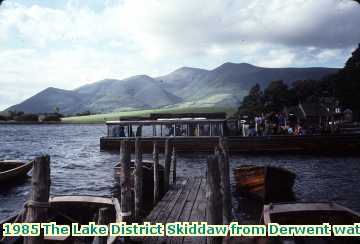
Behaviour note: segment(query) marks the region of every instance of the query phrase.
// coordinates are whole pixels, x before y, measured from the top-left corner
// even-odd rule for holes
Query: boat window
[[[108,135],[111,137],[127,137],[129,132],[128,128],[124,126],[116,125],[109,125],[108,128]]]
[[[206,124],[204,125],[200,125],[199,128],[199,136],[210,136],[210,126]]]
[[[221,126],[218,124],[212,124],[211,133],[212,136],[219,136],[223,135],[221,133]]]

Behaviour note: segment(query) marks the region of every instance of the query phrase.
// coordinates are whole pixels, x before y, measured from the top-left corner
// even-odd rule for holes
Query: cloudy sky
[[[137,74],[160,75],[168,73],[182,66],[188,66],[211,69],[225,62],[246,62],[261,66],[272,67],[285,67],[289,66],[304,67],[315,66],[342,67],[344,63],[360,40],[360,4],[347,0],[210,0],[27,0],[5,0],[0,9],[0,110],[19,102],[49,86],[70,89],[105,78],[123,78]]]

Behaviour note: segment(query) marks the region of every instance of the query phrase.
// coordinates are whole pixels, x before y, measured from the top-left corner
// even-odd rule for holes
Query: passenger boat
[[[47,222],[55,222],[59,225],[71,225],[73,223],[79,223],[79,225],[89,224],[89,222],[97,222],[99,209],[108,207],[110,215],[108,221],[110,223],[121,222],[121,214],[120,205],[117,199],[111,198],[88,196],[56,196],[49,199],[50,205],[48,213],[49,218]],[[8,244],[23,243],[22,237],[3,237],[2,224],[7,223],[20,223],[25,220],[24,210],[17,215],[1,221],[0,226],[0,243]],[[45,237],[45,240],[50,243],[75,243],[79,244],[92,243],[93,237],[83,237],[67,236],[63,237],[57,236],[52,237]],[[107,241],[110,244],[116,241],[114,237],[109,237]]]
[[[250,195],[258,197],[265,201],[269,201],[284,200],[291,196],[292,196],[292,188],[294,184],[296,176],[295,174],[285,169],[277,167],[268,166],[243,165],[234,169],[234,173],[236,184],[236,190],[241,194]]]
[[[263,214],[261,219],[261,223],[264,224],[276,223],[282,225],[321,225],[324,223],[328,223],[331,225],[352,225],[360,222],[360,214],[347,208],[335,203],[284,203],[282,204],[273,204],[265,205],[263,209]],[[316,244],[325,244],[329,243],[338,244],[351,244],[360,243],[360,239],[357,237],[342,238],[334,237],[308,237],[302,238],[298,237],[295,239],[291,237],[283,237],[279,239],[280,243],[295,244],[300,243],[305,244],[309,243]]]
[[[336,153],[341,154],[360,153],[360,134],[334,134],[320,135],[322,134],[297,136],[289,135],[244,136],[242,130],[244,125],[243,121],[235,119],[225,119],[226,115],[216,114],[203,114],[179,114],[151,115],[146,118],[121,118],[117,121],[110,121],[106,122],[107,128],[107,135],[100,138],[100,150],[119,151],[121,141],[125,139],[130,140],[132,151],[134,151],[134,142],[136,137],[141,137],[142,143],[142,149],[144,153],[151,153],[153,148],[153,143],[156,141],[161,152],[164,150],[165,139],[171,139],[171,143],[176,146],[177,152],[202,152],[206,153],[213,152],[215,147],[218,143],[219,137],[227,137],[230,153],[270,153],[274,152],[317,153]]]
[[[32,169],[33,163],[32,161],[28,162],[23,162],[15,160],[8,160],[4,161],[0,161],[0,182],[4,183],[5,182],[12,182],[18,180],[20,180],[26,177],[28,172]]]

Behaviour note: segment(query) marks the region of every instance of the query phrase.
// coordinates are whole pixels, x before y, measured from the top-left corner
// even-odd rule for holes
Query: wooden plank
[[[172,210],[176,202],[188,181],[190,179],[186,179],[181,183],[183,184],[176,185],[169,189],[169,190],[165,195],[161,201],[157,204],[155,208],[149,215],[146,219],[146,222],[157,223],[165,223],[167,218],[167,217]],[[158,237],[147,237],[142,239],[144,244],[145,243],[147,244],[152,243],[157,243],[157,241]]]
[[[185,185],[187,181],[187,179],[179,179],[178,183],[170,188],[170,189],[158,203],[151,212],[146,218],[145,221],[150,222],[156,221],[158,217],[158,216],[164,209],[172,198],[176,195],[179,190],[182,190],[183,185]]]
[[[194,177],[183,180],[172,186],[162,199],[144,221],[154,223],[164,223],[162,224],[177,222],[183,222],[187,221],[194,222],[202,222],[206,221],[206,179],[199,177]],[[189,243],[206,243],[206,237],[168,237],[163,237],[135,238],[138,241],[149,244],[158,243],[179,244],[184,242]]]
[[[167,217],[162,220],[159,221],[162,223],[169,223],[176,222],[178,217],[181,213],[183,207],[190,193],[193,186],[196,181],[195,179],[191,178],[183,188],[179,197],[176,201],[174,206],[170,211]],[[159,243],[165,243],[165,242],[169,243],[171,237],[159,237],[157,241]]]
[[[190,222],[202,222],[206,221],[206,202],[207,204],[206,196],[206,179],[202,178],[204,179],[201,179],[201,184],[199,188],[199,190],[193,205],[190,216],[191,217],[187,220]],[[205,244],[206,242],[206,237],[185,237],[183,241],[184,244],[196,243],[197,244]]]
[[[185,203],[180,213],[176,219],[177,219],[177,222],[185,222],[189,221],[190,216],[200,188],[202,180],[201,178],[197,178],[196,181],[191,189],[191,190]],[[174,237],[170,239],[170,243],[173,244],[179,244],[183,242],[184,238],[185,237]],[[171,221],[174,222],[176,221]]]

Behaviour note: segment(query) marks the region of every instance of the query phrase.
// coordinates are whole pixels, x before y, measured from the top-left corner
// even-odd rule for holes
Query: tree
[[[244,97],[243,101],[239,109],[238,113],[241,115],[246,115],[252,117],[259,115],[264,112],[264,98],[263,93],[259,84],[256,84],[255,86],[250,89],[249,94],[248,96]]]
[[[281,80],[277,80],[279,81],[272,81],[269,85],[265,90],[264,92],[265,102],[265,108],[266,112],[278,112],[282,111],[285,106],[289,106],[295,104],[293,103],[297,103],[294,100],[294,96],[288,88],[288,86]]]
[[[319,82],[314,80],[298,80],[293,83],[290,90],[291,93],[295,94],[296,103],[298,103],[311,102],[311,103],[320,101],[319,100]]]
[[[346,63],[345,67],[342,69],[335,75],[329,78],[332,83],[333,81],[335,88],[335,95],[339,100],[341,105],[344,107],[357,110],[360,110],[360,104],[359,99],[357,96],[360,92],[360,43],[358,47],[352,54],[352,55]]]

